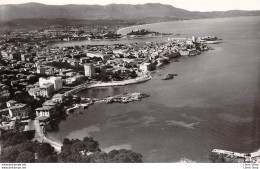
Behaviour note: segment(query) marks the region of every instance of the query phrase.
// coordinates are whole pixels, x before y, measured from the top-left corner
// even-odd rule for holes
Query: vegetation
[[[31,140],[34,136],[34,132],[31,131],[25,132],[0,131],[2,132],[1,140],[3,140],[3,148],[1,152],[1,162],[6,163],[15,163],[15,162],[19,163],[48,162],[56,162],[58,161],[57,154],[54,150],[54,149],[50,144],[46,143],[40,143],[31,141]]]
[[[133,79],[137,77],[138,76],[136,72],[135,71],[129,72],[123,72],[120,71],[116,72],[110,75],[106,74],[103,74],[101,73],[95,76],[95,78],[97,81],[101,81],[105,82],[113,80],[118,81],[120,81],[128,79]]]
[[[116,162],[125,163],[129,163],[134,162],[132,163],[142,162],[142,155],[140,153],[136,153],[130,150],[122,149],[118,150],[114,150],[110,151],[107,155],[107,159],[106,157],[107,162]]]
[[[48,143],[40,143],[31,141],[35,134],[31,131],[27,132],[23,132],[5,131],[3,129],[1,139],[3,142],[3,146],[1,154],[1,162],[6,163],[29,163],[38,162],[42,163],[49,162],[55,163],[54,162],[82,162],[86,163],[93,162],[107,162],[114,163],[118,162],[123,163],[133,163],[142,162],[142,156],[140,153],[136,153],[130,150],[120,149],[122,150],[113,150],[108,153],[104,152],[101,152],[98,141],[97,141],[90,137],[86,137],[82,140],[76,139],[64,139],[60,154],[57,154],[52,146]]]
[[[10,131],[1,130],[1,140],[5,141],[2,144],[3,149],[5,147],[13,146],[24,142],[30,140],[32,140],[34,136],[34,131],[17,132],[14,132],[10,130]]]
[[[209,158],[210,162],[217,163],[241,163],[245,162],[245,158],[235,157],[232,158],[228,156],[222,154],[218,154],[213,152],[211,152],[209,156]]]
[[[99,152],[101,151],[99,148],[99,143],[91,138],[85,137],[82,141],[78,139],[74,140],[75,139],[70,140],[68,139],[64,139],[62,148],[61,149],[61,153],[59,154],[59,158],[60,162],[93,162],[93,160],[90,155],[89,157],[88,154],[89,153]]]
[[[40,96],[38,99],[34,99],[34,97],[29,95],[28,92],[24,94],[23,93],[23,97],[19,97],[19,96],[14,97],[14,101],[15,100],[20,103],[26,104],[31,106],[31,109],[29,113],[29,118],[34,119],[36,117],[35,110],[37,108],[42,107],[42,105],[44,102],[45,101],[44,98],[40,98]]]
[[[209,159],[210,161],[214,163],[224,163],[225,161],[225,159],[223,155],[220,155],[212,152],[211,154],[210,152]]]
[[[57,162],[57,155],[52,146],[51,148],[51,145],[47,143],[39,143],[30,141],[26,141],[26,142],[21,143],[14,146],[7,147],[3,149],[2,150],[1,158],[1,162],[5,163],[9,163],[9,162],[13,163],[15,162],[22,163],[26,163],[41,162],[39,163],[48,162]]]
[[[60,162],[114,162],[112,163],[119,162],[123,162],[127,163],[134,162],[142,162],[142,155],[138,153],[136,153],[130,150],[120,149],[122,150],[113,150],[108,153],[104,152],[101,152],[100,148],[99,147],[99,143],[92,138],[90,137],[86,137],[82,140],[76,139],[77,140],[71,139],[73,140],[65,139],[64,138],[63,144],[59,158]]]

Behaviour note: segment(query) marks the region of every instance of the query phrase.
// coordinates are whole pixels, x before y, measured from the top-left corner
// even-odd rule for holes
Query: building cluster
[[[2,123],[0,127],[5,130],[14,129],[15,127],[15,123],[13,123],[17,120],[21,120],[26,119],[29,117],[29,112],[31,111],[31,107],[30,106],[25,104],[19,103],[13,100],[10,100],[6,102],[6,108],[0,110],[0,113],[2,117],[1,119]]]
[[[258,151],[250,153],[241,153],[229,151],[217,149],[215,149],[211,152],[217,155],[220,155],[224,157],[224,160],[229,160],[227,161],[232,162],[249,163],[259,163],[260,161],[260,148]]]
[[[27,87],[29,95],[33,96],[35,98],[39,97],[50,98],[54,93],[56,91],[60,90],[62,88],[63,80],[62,81],[61,77],[55,77],[53,76],[48,78],[44,78],[40,77],[38,82],[33,85],[30,85],[30,87]]]
[[[128,44],[94,45],[89,45],[61,47],[50,45],[46,45],[46,43],[37,41],[33,42],[10,41],[0,44],[0,90],[1,94],[0,101],[0,113],[2,122],[1,129],[7,129],[9,124],[15,124],[11,121],[18,119],[25,119],[29,117],[28,114],[32,111],[37,118],[45,117],[49,118],[56,113],[57,107],[68,100],[64,94],[64,90],[69,90],[90,82],[115,81],[129,80],[142,77],[146,75],[151,71],[169,62],[173,59],[183,56],[190,56],[200,54],[201,51],[208,50],[208,47],[197,38],[194,37],[190,38],[175,38],[165,42],[152,42]],[[44,99],[43,105],[32,110],[30,105],[19,103],[15,101],[21,99],[22,97],[27,98],[31,97],[35,100]],[[45,36],[50,32],[60,34],[56,31],[50,30],[43,30]],[[36,35],[29,33],[22,36],[31,36],[37,39]],[[70,33],[74,34],[77,30],[70,29]],[[34,32],[40,37],[41,33]]]
[[[7,31],[0,34],[0,44],[3,43],[24,42],[51,42],[79,40],[85,40],[106,39],[116,39],[121,38],[120,34],[113,33],[121,26],[119,25],[104,26],[100,25],[88,25],[80,26],[74,25],[76,26],[52,26],[44,28],[40,28],[28,30],[21,30]]]

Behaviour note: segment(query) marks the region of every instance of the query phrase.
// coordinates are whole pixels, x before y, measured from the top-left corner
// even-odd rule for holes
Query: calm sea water
[[[84,90],[79,93],[80,96],[89,97],[105,97],[127,92],[140,92],[150,94],[150,97],[137,102],[125,104],[103,104],[95,105],[85,110],[79,109],[83,114],[77,115],[73,114],[60,124],[60,131],[48,135],[54,139],[59,140],[66,137],[71,138],[82,138],[90,135],[100,142],[100,147],[108,151],[115,148],[126,148],[142,154],[144,162],[177,162],[183,157],[202,162],[208,162],[208,154],[215,148],[241,152],[251,152],[260,148],[260,113],[259,109],[260,99],[260,17],[240,17],[238,18],[231,18],[196,20],[160,23],[132,27],[122,30],[121,34],[137,28],[144,28],[162,32],[180,33],[183,37],[193,35],[197,36],[212,35],[223,39],[223,43],[216,45],[211,45],[215,50],[205,52],[198,56],[181,58],[179,62],[172,63],[157,71],[153,79],[145,83],[119,87],[112,87]],[[166,81],[160,80],[161,76],[169,73],[175,73],[179,75],[172,80]],[[100,43],[119,43],[112,41],[99,42]],[[72,45],[71,42],[62,45]],[[155,37],[149,40],[156,41]],[[80,44],[86,44],[86,40]]]

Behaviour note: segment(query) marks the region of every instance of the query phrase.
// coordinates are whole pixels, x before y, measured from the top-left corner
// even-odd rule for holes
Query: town
[[[40,28],[23,28],[25,27],[19,28],[15,27],[15,29],[11,31],[9,30],[4,30],[6,29],[1,30],[0,39],[0,44],[5,43],[20,42],[27,43],[31,42],[34,43],[38,41],[39,45],[44,45],[57,42],[66,41],[92,40],[109,39],[119,38],[122,36],[121,35],[114,33],[118,29],[123,25],[119,25],[115,24],[116,25],[108,25],[104,26],[96,25],[86,25],[80,26],[82,25],[75,26],[77,25],[55,26],[51,25],[49,26],[47,25]]]
[[[43,30],[41,33],[37,32],[34,34],[30,32],[3,33],[1,36],[0,51],[0,71],[1,103],[0,107],[1,119],[1,133],[8,131],[18,131],[22,132],[31,131],[35,131],[34,139],[41,143],[48,143],[55,148],[56,152],[60,152],[62,144],[53,141],[44,135],[48,131],[57,130],[59,121],[66,118],[70,110],[80,105],[87,107],[92,104],[94,99],[81,98],[75,94],[83,89],[98,87],[117,86],[139,83],[151,80],[153,71],[182,57],[194,56],[210,49],[205,43],[212,41],[216,42],[218,38],[209,36],[205,37],[175,38],[170,38],[163,42],[152,42],[124,44],[98,45],[88,45],[59,47],[48,41],[55,35],[63,35],[63,33],[58,31]],[[138,100],[146,94],[134,93],[132,94],[122,95],[106,98],[103,102],[107,103],[118,102],[127,103],[131,101]],[[120,38],[116,33],[109,34],[115,39]],[[70,31],[72,38],[76,32]],[[145,32],[143,29],[136,32]]]

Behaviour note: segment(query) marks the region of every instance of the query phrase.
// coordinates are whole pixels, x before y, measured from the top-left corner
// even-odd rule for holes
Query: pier
[[[84,108],[84,109],[89,107],[91,105],[99,103],[101,104],[104,103],[108,104],[109,103],[127,103],[136,101],[140,101],[143,98],[149,97],[149,95],[148,94],[136,93],[124,93],[119,95],[111,96],[104,98],[100,99],[96,98],[81,98],[81,100],[83,103],[78,104],[74,104],[73,107],[65,109],[67,114],[74,112],[74,110],[80,108],[80,107]]]

